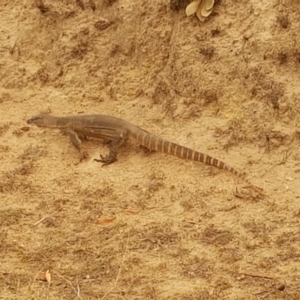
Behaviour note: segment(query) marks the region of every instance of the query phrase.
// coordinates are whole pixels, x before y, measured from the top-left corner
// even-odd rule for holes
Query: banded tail
[[[163,139],[153,135],[146,131],[140,131],[139,133],[133,134],[135,139],[137,140],[139,144],[145,147],[150,150],[159,152],[175,156],[184,159],[200,162],[205,164],[211,166],[228,171],[250,184],[245,178],[244,174],[231,167],[222,161],[218,159],[197,151],[191,149]]]

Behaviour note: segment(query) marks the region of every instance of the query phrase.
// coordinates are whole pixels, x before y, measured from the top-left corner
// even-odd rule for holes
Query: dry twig
[[[127,253],[129,241],[129,234],[128,234],[126,247],[124,252],[121,264],[119,268],[117,276],[114,284],[109,290],[101,299],[102,300],[106,298],[116,287],[121,273],[122,267],[124,263],[126,253]]]

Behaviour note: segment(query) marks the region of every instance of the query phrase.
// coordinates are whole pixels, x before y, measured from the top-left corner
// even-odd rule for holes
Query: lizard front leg
[[[70,139],[72,143],[79,151],[81,156],[80,157],[80,161],[81,161],[89,156],[88,155],[85,151],[84,152],[81,148],[81,141],[78,135],[75,131],[69,129],[67,132],[69,135]]]

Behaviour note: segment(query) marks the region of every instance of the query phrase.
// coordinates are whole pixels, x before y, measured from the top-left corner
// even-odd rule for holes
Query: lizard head
[[[38,115],[34,116],[27,120],[27,124],[30,124],[35,125],[39,127],[45,127],[46,123],[45,121],[47,117],[47,115],[39,114],[41,115]]]

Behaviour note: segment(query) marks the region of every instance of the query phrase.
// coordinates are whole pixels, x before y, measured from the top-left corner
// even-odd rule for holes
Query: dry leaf
[[[211,11],[214,5],[214,0],[206,0],[206,4],[205,7],[206,5],[206,10],[208,10],[209,11],[210,9]]]
[[[46,283],[47,279],[46,276],[46,272],[39,272],[37,276],[36,275],[36,280],[45,281]]]
[[[45,274],[45,272],[41,272],[36,276],[36,280],[45,281],[47,281]]]
[[[206,18],[201,15],[201,11],[199,9],[196,14],[199,20],[203,22],[204,22]]]
[[[203,16],[202,12],[206,11],[205,10],[205,2],[206,1],[202,2],[199,6],[197,11],[196,14],[199,20],[203,22],[206,19],[205,16]]]
[[[191,16],[192,14],[196,13],[201,2],[201,0],[197,0],[199,1],[194,1],[189,4],[186,8],[186,14],[187,16]]]
[[[97,220],[96,224],[101,225],[106,225],[110,223],[116,219],[116,217],[112,217],[112,218],[101,219]]]
[[[255,272],[250,271],[247,271],[243,272],[238,272],[242,275],[253,277],[257,277],[270,279],[277,280],[278,278],[279,277],[274,274],[258,272],[254,271]]]
[[[201,15],[206,18],[211,14],[212,10],[207,10],[205,6],[206,5],[204,5],[201,10]]]
[[[48,283],[50,286],[51,280],[51,274],[49,270],[48,269],[45,273],[45,276]]]
[[[186,218],[182,221],[192,224],[196,224],[197,222],[192,219],[186,219]]]
[[[198,0],[190,3],[186,8],[186,15],[189,16],[195,13],[196,13],[197,16],[199,20],[203,22],[211,13],[214,5],[214,0]]]

